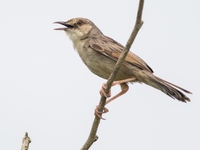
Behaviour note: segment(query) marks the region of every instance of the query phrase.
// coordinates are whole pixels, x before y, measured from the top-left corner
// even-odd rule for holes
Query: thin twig
[[[117,62],[112,73],[108,79],[107,84],[105,90],[106,93],[108,93],[115,78],[125,58],[128,53],[131,46],[135,38],[143,23],[142,19],[141,21],[143,8],[144,2],[144,0],[140,0],[138,9],[136,22],[134,28],[126,45]],[[96,116],[95,116],[91,130],[89,136],[87,140],[81,149],[82,150],[88,150],[90,147],[98,138],[96,134],[100,122],[100,118]],[[103,111],[106,100],[106,98],[105,96],[101,96],[100,102],[98,106],[98,111],[101,112]]]
[[[27,132],[26,132],[22,142],[22,145],[21,150],[28,150],[29,146],[29,145],[31,142],[31,141],[30,137],[29,137]]]

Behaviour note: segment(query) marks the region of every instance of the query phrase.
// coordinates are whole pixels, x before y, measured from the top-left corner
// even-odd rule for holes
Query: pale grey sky
[[[83,17],[91,19],[104,33],[124,45],[128,38],[133,27],[137,10],[138,0],[109,1],[105,0],[98,1],[90,0],[53,0],[31,0],[8,0],[0,2],[0,16],[1,20],[0,37],[0,149],[5,150],[19,150],[25,131],[29,133],[32,140],[29,150],[54,150],[58,149],[75,150],[80,149],[87,138],[94,116],[94,109],[100,100],[99,90],[104,80],[90,73],[74,50],[71,42],[63,32],[52,30],[57,27],[53,22],[67,20],[73,17]],[[172,99],[159,91],[143,84],[131,84],[128,93],[107,106],[110,112],[104,116],[107,120],[101,122],[98,132],[99,140],[92,146],[91,150],[113,149],[120,150],[130,150],[134,149],[141,150],[189,150],[200,150],[200,92],[199,88],[200,80],[199,61],[200,53],[199,39],[200,31],[200,2],[196,0],[170,0],[166,1],[154,0],[146,0],[143,15],[144,24],[131,50],[145,60],[153,69],[156,75],[192,91],[194,95],[187,95],[192,99],[191,103],[185,104]],[[119,91],[119,87],[113,89],[113,94]]]

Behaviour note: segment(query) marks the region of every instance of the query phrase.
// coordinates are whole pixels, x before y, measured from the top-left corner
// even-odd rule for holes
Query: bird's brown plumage
[[[103,78],[108,78],[108,77],[112,71],[115,64],[118,59],[124,48],[123,46],[111,38],[104,35],[96,26],[93,22],[88,19],[82,18],[73,18],[66,22],[56,22],[69,28],[61,28],[57,30],[64,30],[73,42],[74,46],[77,50],[82,60],[93,73]],[[191,92],[171,83],[159,78],[153,74],[153,70],[148,66],[146,62],[132,52],[129,52],[125,59],[125,60],[117,75],[117,79],[122,80],[126,78],[131,78],[131,77],[135,78],[134,82],[141,82],[160,90],[169,96],[184,102],[191,101],[183,92],[187,93],[191,93]]]
[[[124,48],[123,46],[114,40],[106,36],[102,36],[102,38],[100,39],[95,37],[90,40],[89,41],[89,46],[95,50],[105,55],[114,60],[117,60],[119,57]],[[149,67],[145,61],[144,61],[139,57],[133,53],[129,51],[125,59],[125,61],[133,65],[134,65],[143,70],[149,71],[149,72],[153,73],[153,70]]]
[[[144,61],[139,57],[133,53],[131,52],[129,52],[126,57],[125,60],[126,63],[130,63],[132,65],[136,67],[142,71],[135,72],[134,75],[140,83],[141,82],[146,83],[146,84],[151,86],[160,90],[169,96],[173,98],[175,98],[183,102],[191,101],[190,100],[190,99],[180,91],[178,89],[191,94],[191,92],[180,87],[164,80],[159,78],[154,75],[153,74],[153,70],[149,67],[145,61]],[[120,56],[120,55],[124,48],[122,45],[112,39],[105,36],[101,37],[103,38],[98,38],[94,37],[89,40],[89,46],[94,50],[101,53],[101,54],[106,56],[116,61]]]

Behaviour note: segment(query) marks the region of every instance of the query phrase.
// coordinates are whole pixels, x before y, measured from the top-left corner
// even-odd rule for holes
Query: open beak
[[[57,21],[59,22],[54,22],[54,23],[63,25],[64,26],[66,27],[62,28],[56,28],[53,30],[67,30],[69,28],[73,28],[73,26],[66,23],[67,22]]]

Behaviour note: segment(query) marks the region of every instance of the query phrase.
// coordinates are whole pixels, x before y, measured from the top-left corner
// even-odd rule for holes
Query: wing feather
[[[94,37],[90,39],[89,43],[89,47],[90,47],[94,50],[99,52],[104,55],[116,61],[120,56],[120,55],[124,48],[122,45],[110,38],[105,36],[100,37],[102,38],[94,38]],[[146,62],[145,62],[139,57],[133,53],[129,51],[125,59],[125,61],[143,70],[149,71],[149,72],[153,73],[153,70],[148,66]]]

